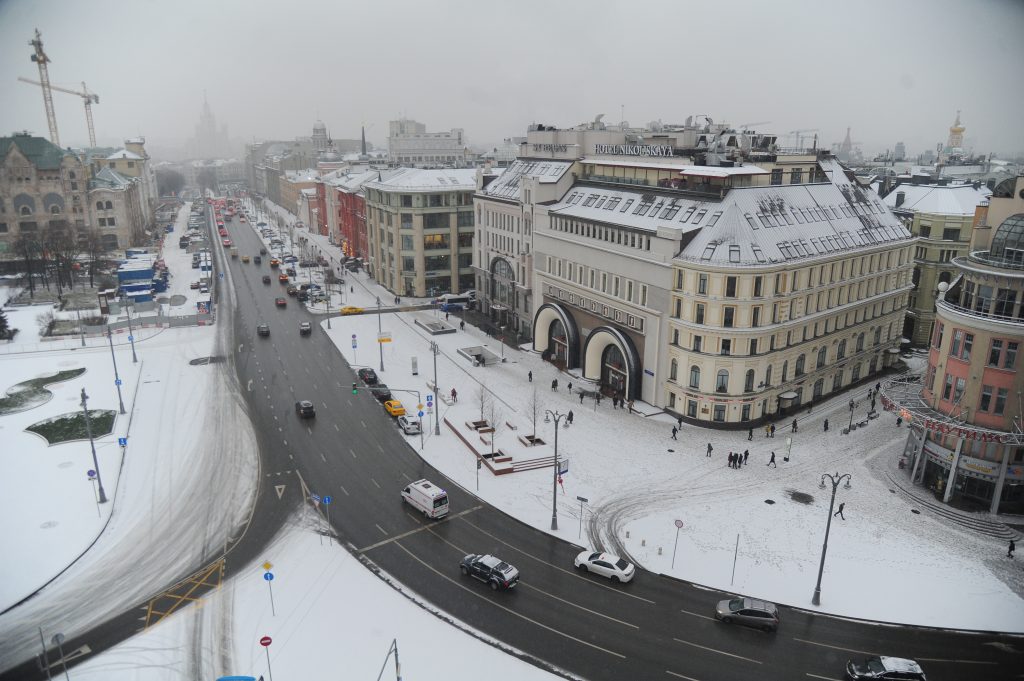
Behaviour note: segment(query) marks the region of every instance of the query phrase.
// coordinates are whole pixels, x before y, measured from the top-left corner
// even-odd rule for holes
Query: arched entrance
[[[614,394],[620,394],[627,400],[640,398],[642,373],[640,358],[630,338],[617,329],[605,326],[596,328],[588,337],[584,347],[583,374],[585,378],[598,381],[603,389]]]
[[[546,303],[539,308],[535,314],[533,328],[533,349],[542,353],[545,359],[553,362],[561,368],[579,368],[579,333],[574,318],[565,310],[555,303]]]
[[[505,259],[498,257],[491,262],[489,287],[490,293],[490,307],[491,319],[499,326],[507,326],[515,309],[515,273],[512,267]]]

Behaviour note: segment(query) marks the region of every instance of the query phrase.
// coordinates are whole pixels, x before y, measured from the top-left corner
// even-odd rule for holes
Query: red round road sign
[[[675,526],[678,528],[682,528],[683,526],[683,521],[677,519],[676,521],[675,519]]]
[[[263,636],[259,641],[261,645],[265,647],[269,647],[271,645],[272,641],[271,637],[267,636]]]

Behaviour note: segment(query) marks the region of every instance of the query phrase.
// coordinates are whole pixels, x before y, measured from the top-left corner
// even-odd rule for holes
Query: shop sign
[[[674,155],[674,148],[668,145],[625,145],[595,144],[595,153],[607,155],[646,156],[666,156],[670,157]]]

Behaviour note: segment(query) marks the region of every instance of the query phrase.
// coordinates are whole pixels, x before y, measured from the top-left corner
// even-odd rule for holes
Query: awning
[[[890,354],[899,354],[900,352],[901,351],[897,348],[890,348],[886,351]]]
[[[780,394],[779,397],[781,399],[785,399],[787,400],[796,399],[798,396],[797,392],[793,391],[788,391]]]

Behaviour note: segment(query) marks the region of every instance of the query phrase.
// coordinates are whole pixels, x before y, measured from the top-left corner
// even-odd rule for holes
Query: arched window
[[[101,201],[97,201],[96,205],[96,209],[99,210],[103,210],[103,202]]]
[[[692,365],[690,371],[690,375],[689,386],[695,389],[699,389],[700,385],[700,370],[698,366]]]
[[[69,171],[69,179],[73,180],[76,179],[76,175],[74,171]]]
[[[725,393],[728,391],[728,379],[729,375],[727,370],[723,369],[718,371],[716,381],[716,392]]]
[[[863,332],[858,335],[856,343],[856,348],[857,352],[863,351],[864,347],[864,341],[865,335]]]
[[[113,206],[111,201],[107,201],[106,200],[104,208],[108,210],[113,209]]]
[[[837,353],[837,360],[841,360],[845,357],[846,349],[846,339],[840,341],[838,346]]]
[[[50,213],[53,214],[59,214],[61,211],[60,206],[56,205],[52,205],[50,208]]]
[[[801,354],[798,358],[796,362],[795,369],[795,376],[799,377],[805,373],[805,355]]]
[[[747,370],[745,377],[745,383],[744,388],[745,392],[753,392],[754,386],[755,373],[753,369],[749,369],[751,370]]]
[[[770,386],[771,382],[772,374],[772,366],[768,365],[766,369],[764,383],[765,386]]]
[[[880,327],[876,327],[874,334],[874,345],[876,345],[880,344],[881,334],[881,327],[879,326]]]
[[[827,347],[823,347],[818,350],[816,368],[823,368],[827,360]]]
[[[678,363],[676,359],[672,359],[670,365],[670,369],[669,380],[675,381],[677,379]]]
[[[785,383],[787,381],[788,373],[788,360],[783,363],[781,378],[781,382]]]
[[[27,206],[21,206],[19,210],[20,215],[23,216],[28,216],[32,214],[31,209]]]

